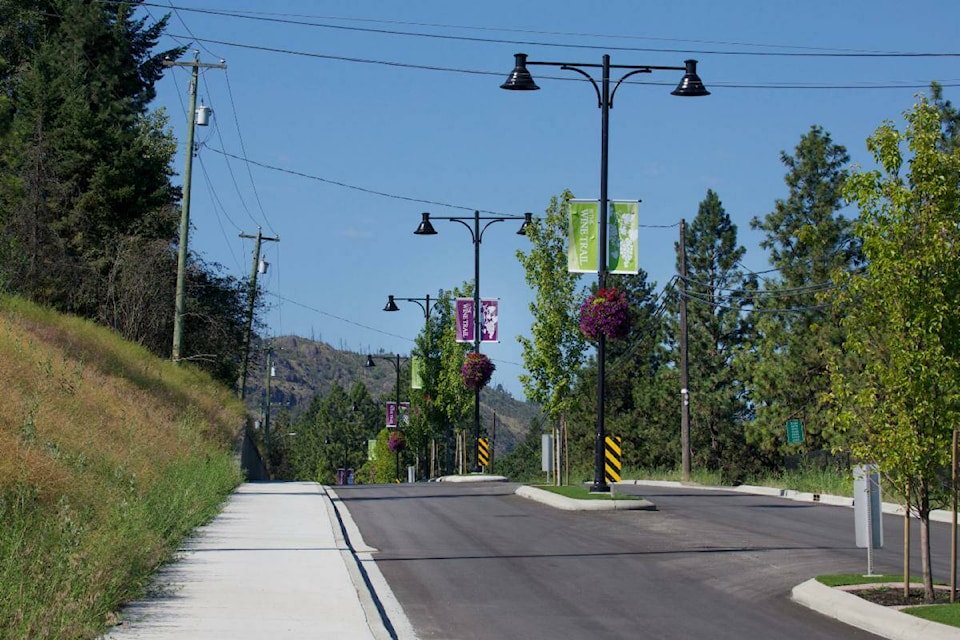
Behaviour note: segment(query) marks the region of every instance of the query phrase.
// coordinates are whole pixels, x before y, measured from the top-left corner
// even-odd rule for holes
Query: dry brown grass
[[[0,298],[0,451],[0,610],[17,612],[12,619],[0,622],[0,637],[93,637],[122,600],[136,594],[156,565],[165,559],[189,530],[213,514],[217,504],[240,480],[231,449],[245,418],[245,409],[232,393],[190,366],[176,367],[121,339],[111,332],[80,319],[58,315],[19,300]]]

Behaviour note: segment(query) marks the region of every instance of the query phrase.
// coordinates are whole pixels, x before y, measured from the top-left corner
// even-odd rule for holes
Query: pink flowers
[[[390,452],[396,453],[402,451],[406,448],[406,441],[403,432],[398,430],[394,430],[389,433],[388,440],[388,448]]]
[[[485,386],[490,380],[495,369],[493,362],[485,355],[479,353],[471,352],[467,354],[464,364],[462,364],[461,373],[465,386],[471,389],[478,390]]]
[[[586,337],[592,340],[597,340],[601,334],[609,338],[623,338],[628,334],[630,327],[629,305],[624,294],[615,288],[598,289],[594,295],[588,297],[581,306],[580,313],[580,329]]]

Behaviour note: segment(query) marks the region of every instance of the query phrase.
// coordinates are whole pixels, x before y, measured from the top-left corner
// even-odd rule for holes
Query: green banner
[[[411,359],[411,389],[422,389],[423,385],[421,369],[421,363],[420,358],[413,356]]]
[[[599,203],[595,200],[570,200],[568,208],[569,213],[568,224],[568,271],[580,273],[594,273],[598,271],[598,219]]]
[[[615,274],[637,274],[639,270],[638,257],[639,217],[638,213],[639,201],[611,201],[609,205],[607,242],[608,248],[608,264],[609,272]]]

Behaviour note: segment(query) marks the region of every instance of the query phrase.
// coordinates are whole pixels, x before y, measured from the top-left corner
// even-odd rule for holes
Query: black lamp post
[[[388,300],[383,310],[386,312],[395,312],[400,310],[395,301],[406,301],[415,303],[420,307],[424,314],[426,321],[429,321],[431,298],[428,293],[425,297],[421,298],[397,297],[393,295],[388,295]]]
[[[397,423],[397,429],[400,430],[400,382],[401,360],[400,354],[396,354],[395,358],[390,356],[373,356],[368,354],[367,360],[364,367],[376,367],[374,357],[388,361],[394,366],[396,373],[396,399]],[[399,449],[396,453],[396,463],[395,476],[398,481],[400,477],[399,466]]]
[[[480,216],[480,211],[474,211],[473,218],[453,217],[438,217],[434,219],[458,222],[467,228],[470,233],[474,248],[474,285],[473,289],[474,313],[474,353],[480,353],[481,331],[480,284],[480,246],[484,232],[490,225],[507,220],[523,220],[521,227],[516,233],[520,235],[526,235],[527,228],[532,222],[532,213],[528,212],[521,216]],[[473,448],[475,465],[473,471],[480,472],[478,452],[480,429],[480,389],[476,388],[474,396],[474,439]],[[422,212],[422,221],[414,233],[418,235],[436,235],[437,233],[430,221],[431,214],[427,212]],[[487,221],[482,228],[480,225],[481,220]],[[472,219],[473,225],[467,224]]]
[[[610,65],[610,55],[603,54],[602,64],[528,61],[526,54],[516,53],[515,58],[515,67],[501,87],[502,89],[526,91],[539,89],[527,68],[528,65],[552,66],[576,72],[589,80],[595,90],[601,112],[601,151],[598,246],[598,288],[606,287],[607,268],[608,161],[609,141],[609,112],[613,105],[614,94],[624,80],[636,74],[652,72],[656,70],[684,71],[684,75],[672,96],[695,97],[709,95],[696,71],[697,60],[686,60],[684,67],[639,65]],[[597,347],[598,381],[597,420],[595,447],[595,479],[590,491],[597,492],[608,492],[604,469],[605,427],[604,403],[605,371],[605,337],[602,333],[598,336]],[[610,69],[627,70],[619,79],[610,90]],[[600,84],[587,72],[581,68],[601,68],[601,79]]]

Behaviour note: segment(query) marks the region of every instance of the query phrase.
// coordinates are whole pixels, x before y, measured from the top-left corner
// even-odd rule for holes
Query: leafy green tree
[[[470,284],[465,284],[462,290],[440,291],[437,299],[432,303],[430,319],[417,339],[416,354],[422,358],[422,377],[424,385],[422,389],[411,391],[412,405],[409,439],[410,448],[422,455],[421,460],[426,460],[425,449],[430,440],[440,439],[440,466],[442,472],[452,472],[454,468],[453,445],[455,431],[464,427],[473,410],[473,393],[463,384],[460,369],[470,348],[469,344],[456,342],[453,298],[472,295]]]
[[[421,477],[426,477],[434,470],[430,468],[430,446],[439,441],[438,449],[442,451],[446,448],[448,426],[453,423],[446,411],[447,407],[440,398],[439,387],[443,362],[444,331],[452,319],[450,315],[449,294],[441,290],[436,298],[431,299],[430,315],[425,318],[424,328],[416,338],[416,346],[412,354],[419,359],[421,389],[411,389],[411,412],[407,434],[408,449],[416,458]]]
[[[517,250],[517,256],[526,273],[526,281],[535,290],[535,300],[529,306],[534,319],[529,336],[518,336],[527,372],[519,377],[528,399],[542,405],[544,412],[552,422],[557,423],[569,405],[574,380],[584,360],[585,341],[579,329],[578,309],[581,297],[580,274],[569,272],[567,266],[568,202],[573,196],[568,190],[559,197],[552,198],[543,218],[536,218],[526,231],[531,247],[528,251]]]
[[[746,407],[744,382],[735,365],[735,360],[750,330],[748,311],[756,288],[755,278],[747,276],[739,264],[746,250],[738,244],[737,230],[714,190],[709,190],[685,236],[687,275],[685,289],[688,302],[688,348],[692,462],[712,470],[723,470],[734,479],[749,471],[754,458],[747,449],[744,427]]]
[[[514,447],[514,449],[497,461],[497,473],[506,477],[515,482],[524,482],[543,481],[544,474],[541,470],[541,437],[543,429],[539,419],[534,418],[531,422],[525,438]]]
[[[836,423],[849,436],[850,450],[859,459],[876,463],[895,493],[906,496],[919,519],[924,588],[927,601],[933,601],[929,531],[929,515],[941,487],[937,475],[948,465],[952,431],[960,421],[960,314],[955,303],[960,292],[960,230],[957,225],[957,213],[960,208],[960,148],[944,149],[941,111],[923,97],[905,116],[907,128],[900,133],[890,121],[881,125],[867,143],[879,168],[852,174],[845,191],[861,211],[856,233],[862,239],[867,265],[865,271],[853,275],[840,268],[835,273],[837,285],[832,297],[835,312],[844,316],[845,339],[830,371],[830,399],[836,406]]]
[[[812,449],[830,448],[836,438],[826,420],[821,398],[826,388],[827,351],[842,341],[841,314],[818,304],[817,294],[830,287],[830,274],[837,269],[851,269],[859,264],[859,248],[851,233],[851,223],[838,213],[843,204],[841,188],[848,173],[846,168],[849,158],[845,148],[836,144],[822,128],[814,125],[801,139],[793,156],[782,153],[781,160],[788,170],[785,179],[789,192],[787,199],[777,200],[774,211],[751,221],[751,226],[767,234],[760,246],[770,252],[770,264],[780,275],[766,281],[755,305],[757,316],[754,336],[742,359],[750,387],[750,397],[755,417],[748,426],[748,438],[775,463],[789,450],[783,437],[786,419],[801,417],[805,424],[806,447]]]
[[[388,441],[391,430],[384,427],[376,436],[376,441],[373,460],[368,460],[360,472],[364,479],[371,478],[373,483],[383,484],[395,482],[397,474],[397,466],[396,453],[389,450]]]

